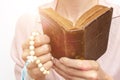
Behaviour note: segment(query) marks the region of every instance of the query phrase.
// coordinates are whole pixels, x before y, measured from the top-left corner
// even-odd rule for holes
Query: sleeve
[[[27,62],[22,70],[21,75],[21,80],[35,80],[33,79],[28,75],[26,65],[27,67]]]
[[[117,18],[113,18],[112,21],[110,32],[109,37],[108,46],[107,50],[103,56],[102,56],[97,60],[98,62],[101,66],[103,70],[111,76],[112,76],[114,80],[120,80],[120,44],[119,46],[120,42],[120,34],[119,36],[120,32],[120,17],[115,17]],[[108,68],[109,67],[111,68]]]
[[[15,35],[14,36],[12,45],[11,50],[11,56],[14,62],[15,62],[15,66],[14,70],[15,72],[16,80],[20,80],[21,78],[21,74],[22,68],[23,68],[25,63],[24,62],[21,57],[22,52],[23,54],[22,49],[22,45],[27,38],[28,38],[32,31],[37,31],[42,32],[42,30],[40,22],[38,18],[40,17],[30,14],[26,14],[22,16],[18,19],[18,20],[16,24]]]
[[[15,34],[12,45],[11,52],[11,56],[14,62],[15,62],[15,66],[14,70],[15,72],[16,80],[22,80],[20,79],[27,80],[32,80],[30,76],[27,74],[26,65],[23,65],[26,63],[22,60],[21,55],[23,53],[22,49],[22,45],[27,38],[28,40],[28,38],[30,35],[32,31],[39,31],[42,35],[43,33],[41,22],[39,18],[41,17],[34,15],[36,16],[26,14],[26,15],[21,16],[16,25]],[[63,78],[59,75],[52,69],[50,70],[50,74],[46,76],[46,80],[64,80],[64,78]]]

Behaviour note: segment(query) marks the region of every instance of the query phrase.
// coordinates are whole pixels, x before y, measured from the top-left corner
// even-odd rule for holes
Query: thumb
[[[62,57],[61,59],[60,57],[60,62],[66,66],[74,68],[78,68],[77,69],[79,68],[80,70],[80,65],[82,65],[82,61],[77,59],[71,59],[66,57]]]
[[[73,68],[74,68],[82,70],[93,70],[98,69],[98,65],[99,66],[97,62],[93,60],[85,60],[75,59],[71,59],[66,57],[62,57],[61,59],[60,57],[60,62],[66,66]]]

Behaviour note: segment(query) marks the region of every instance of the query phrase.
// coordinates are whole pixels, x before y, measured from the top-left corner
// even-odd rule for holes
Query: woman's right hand
[[[36,36],[34,41],[35,43],[34,44],[35,50],[34,48],[35,52],[35,57],[36,55],[38,60],[39,58],[41,63],[42,63],[44,68],[49,71],[53,65],[52,60],[52,55],[50,53],[51,49],[49,44],[50,40],[50,38],[46,35],[38,35],[39,36]],[[34,79],[37,80],[44,80],[45,78],[45,74],[44,76],[43,72],[41,72],[39,68],[38,67],[38,66],[35,62],[35,61],[27,65],[28,74]],[[23,52],[22,57],[25,62],[26,62],[27,58],[27,56],[31,55],[28,53],[30,52],[29,49],[29,39],[26,41],[25,42],[22,47],[23,48]]]

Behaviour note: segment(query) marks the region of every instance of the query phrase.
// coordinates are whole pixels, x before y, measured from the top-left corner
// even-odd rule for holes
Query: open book
[[[96,60],[97,59],[103,54],[104,54],[107,48],[108,39],[110,26],[111,22],[112,12],[113,12],[112,8],[110,8],[100,5],[96,5],[86,12],[80,17],[79,18],[73,26],[73,23],[71,21],[63,17],[51,8],[40,9],[41,19],[44,33],[46,34],[50,37],[51,41],[51,46],[52,50],[51,52],[53,56],[57,58],[64,57],[74,58],[87,59],[92,59]]]

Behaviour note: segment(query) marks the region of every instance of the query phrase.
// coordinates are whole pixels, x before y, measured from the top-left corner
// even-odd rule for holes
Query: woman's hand
[[[83,60],[75,59],[71,59],[64,57],[62,58],[59,59],[61,60],[54,59],[54,67],[53,67],[56,71],[58,73],[62,76],[67,80],[112,80],[100,67],[100,66],[96,61],[92,60]]]
[[[44,65],[43,66],[46,70],[50,70],[50,69],[53,65],[53,64],[51,60],[52,56],[51,57],[50,51],[51,49],[49,44],[50,40],[48,36],[46,35],[38,35],[39,36],[36,36],[34,41],[35,43],[34,44],[35,50],[34,48],[35,52],[35,57],[36,55],[38,60],[39,58],[40,62]],[[42,73],[38,67],[38,66],[35,61],[27,65],[28,74],[34,79],[37,80],[44,80],[45,79],[45,75]],[[22,57],[25,62],[27,60],[27,56],[31,55],[30,54],[29,51],[30,53],[29,46],[29,41],[30,43],[29,39],[23,44],[22,49],[23,47],[23,52]]]

